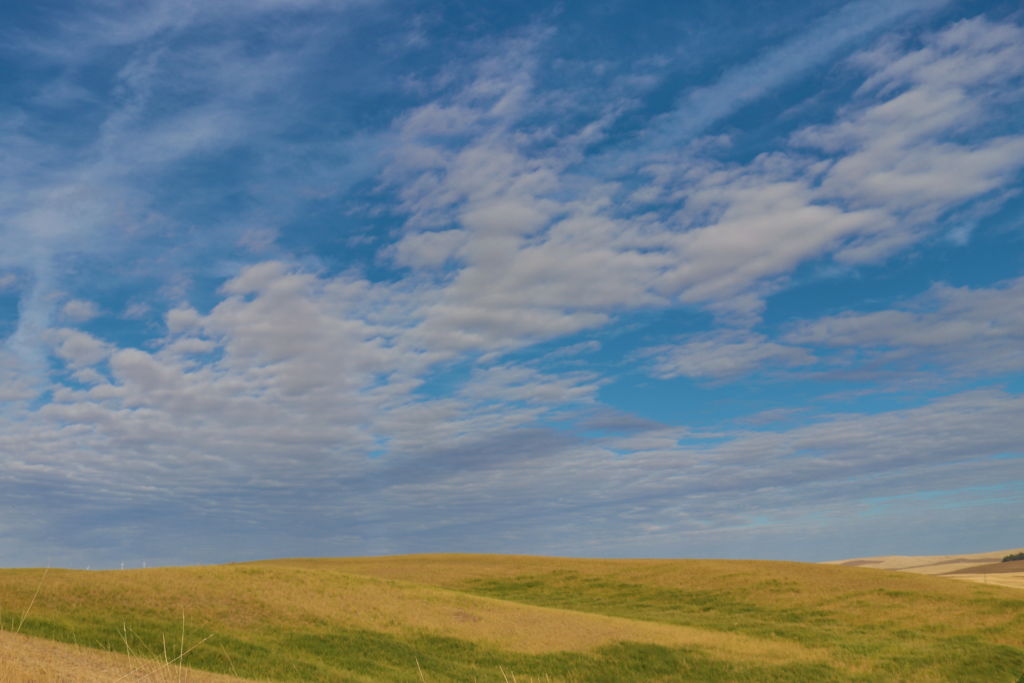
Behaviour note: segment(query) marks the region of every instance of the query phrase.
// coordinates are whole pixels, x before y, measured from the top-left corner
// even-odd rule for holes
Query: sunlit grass
[[[195,670],[185,666],[191,645],[181,648],[175,642],[164,652],[141,656],[134,651],[135,643],[127,640],[122,652],[108,652],[27,636],[10,631],[0,631],[0,683],[47,683],[51,682],[100,683],[146,681],[150,683],[230,683],[244,680],[235,677]]]
[[[409,556],[405,557],[278,561],[235,565],[104,572],[50,571],[22,627],[25,633],[122,652],[126,629],[137,653],[160,657],[168,637],[180,631],[183,612],[187,638],[197,646],[189,653],[188,665],[253,678],[296,681],[421,680],[505,680],[621,681],[674,680],[769,681],[1015,681],[1024,670],[1024,592],[945,579],[847,567],[748,561],[622,561],[494,556]],[[0,571],[0,617],[9,631],[39,587],[40,570]]]

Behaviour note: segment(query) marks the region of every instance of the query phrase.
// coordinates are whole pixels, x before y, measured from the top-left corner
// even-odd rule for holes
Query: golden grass
[[[349,574],[412,582],[459,590],[477,581],[572,572],[583,577],[672,589],[696,591],[749,590],[749,599],[764,605],[789,604],[814,605],[838,592],[874,590],[895,580],[939,595],[966,596],[971,591],[954,582],[936,581],[930,576],[911,576],[870,571],[863,567],[777,561],[711,560],[587,559],[465,554],[427,554],[357,558],[302,558],[264,561],[241,566],[265,567],[276,566],[311,570],[330,569]]]
[[[997,574],[987,573],[959,573],[947,575],[943,577],[988,585],[994,585],[1011,588],[1019,590],[1024,590],[1024,572],[1015,572],[1013,573],[1001,573]]]
[[[992,585],[984,586],[930,576],[846,566],[735,560],[599,560],[489,555],[417,555],[394,557],[278,560],[230,565],[101,572],[50,570],[40,591],[41,570],[0,570],[0,624],[12,631],[30,605],[26,628],[60,639],[88,637],[92,645],[125,652],[118,630],[123,620],[148,640],[149,655],[161,660],[158,643],[186,613],[189,642],[211,639],[196,651],[197,665],[227,672],[237,662],[242,676],[262,676],[261,664],[276,662],[275,677],[290,680],[460,680],[503,662],[544,672],[560,667],[561,680],[593,680],[596,662],[638,661],[620,680],[644,680],[645,657],[661,657],[664,662],[695,661],[726,681],[731,667],[751,681],[763,670],[774,680],[984,680],[964,674],[975,670],[986,676],[1024,668],[1024,595]],[[391,660],[383,669],[372,668],[377,655]],[[662,652],[645,654],[644,647],[661,647]],[[443,669],[460,658],[465,666]],[[434,647],[450,648],[440,657]]]
[[[924,626],[932,633],[954,638],[982,633],[992,642],[1020,649],[1024,641],[1024,595],[1001,593],[1002,587],[992,575],[985,589],[946,578],[899,572],[880,572],[867,568],[791,562],[726,560],[603,560],[523,556],[430,554],[401,556],[358,558],[290,559],[260,562],[253,566],[278,566],[309,569],[330,568],[352,574],[406,580],[457,590],[467,589],[482,582],[527,577],[548,580],[567,573],[577,577],[576,582],[600,581],[662,589],[736,597],[753,607],[782,613],[799,608],[820,615],[824,621],[834,620],[850,631],[887,624],[908,634]],[[986,600],[1015,602],[1017,609],[990,609],[977,606]],[[868,663],[856,663],[856,657],[845,657],[841,664],[854,672]],[[804,656],[815,657],[821,649],[804,650]],[[742,616],[735,621],[737,631],[743,632]],[[992,556],[979,554],[978,563]],[[720,621],[714,628],[723,629]]]
[[[509,651],[532,654],[566,651],[584,651],[623,641],[645,642],[671,647],[696,646],[734,658],[761,660],[811,660],[823,656],[800,645],[717,631],[515,603],[412,582],[351,574],[329,565],[318,568],[260,563],[250,565],[168,568],[103,573],[101,582],[97,572],[52,570],[44,592],[34,603],[37,615],[53,615],[69,597],[72,605],[101,603],[118,613],[130,614],[136,604],[169,616],[183,609],[202,627],[241,632],[271,620],[281,628],[299,628],[308,623],[330,623],[334,628],[367,630],[398,635],[422,633],[487,644]],[[0,592],[12,586],[0,575]]]
[[[102,683],[149,681],[156,683],[225,683],[241,682],[245,679],[181,667],[175,662],[161,661],[125,654],[101,651],[0,630],[0,683],[55,683],[59,682]]]

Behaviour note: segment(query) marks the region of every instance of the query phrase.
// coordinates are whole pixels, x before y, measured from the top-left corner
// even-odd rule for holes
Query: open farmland
[[[1019,553],[1023,550],[1018,548],[983,553],[933,556],[884,556],[843,560],[830,563],[879,569],[892,570],[945,577],[993,585],[999,585],[1024,589],[1024,560],[1003,562],[1002,558]]]
[[[720,681],[1015,681],[1024,670],[1024,592],[1006,587],[846,566],[740,560],[593,560],[491,555],[427,555],[368,558],[279,560],[229,565],[112,571],[22,570],[0,571],[0,619],[10,632],[31,604],[21,633],[160,660],[168,647],[190,649],[186,661],[192,667],[251,679],[291,681],[489,681],[518,680],[605,681],[693,680]]]

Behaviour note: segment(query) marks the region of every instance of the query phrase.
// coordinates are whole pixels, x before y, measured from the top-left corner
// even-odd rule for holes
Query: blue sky
[[[216,562],[273,557],[457,551],[589,556],[748,557],[813,561],[865,555],[964,552],[1018,546],[1024,487],[1024,196],[1024,16],[1015,2],[637,2],[489,3],[382,0],[152,0],[130,3],[96,0],[10,4],[0,9],[0,340],[0,565],[126,566]]]

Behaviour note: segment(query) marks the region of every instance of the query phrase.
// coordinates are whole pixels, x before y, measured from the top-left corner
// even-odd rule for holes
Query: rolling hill
[[[1014,682],[1024,671],[1024,592],[1010,588],[853,566],[734,560],[597,560],[491,555],[422,555],[371,558],[289,559],[227,565],[118,571],[0,570],[0,622],[10,632],[32,604],[21,630],[25,634],[161,660],[166,642],[189,650],[189,666],[250,679],[292,681],[943,681]]]

